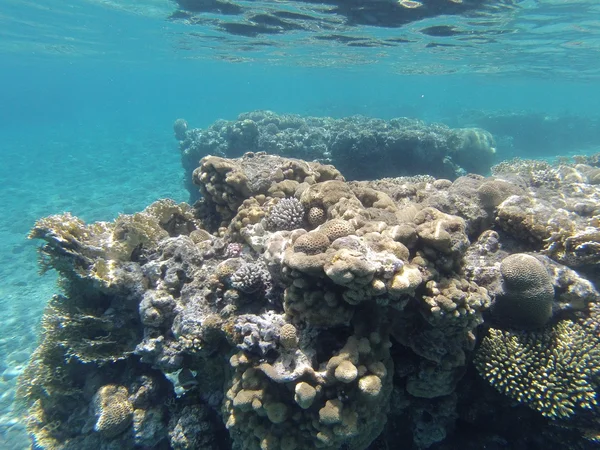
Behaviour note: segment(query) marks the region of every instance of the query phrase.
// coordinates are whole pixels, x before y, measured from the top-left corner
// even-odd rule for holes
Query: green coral
[[[154,246],[161,240],[170,235],[160,226],[159,220],[144,212],[131,215],[120,215],[115,221],[113,231],[111,238],[111,250],[107,255],[112,259],[126,261],[131,259],[135,250],[144,247],[146,248]]]
[[[596,392],[600,378],[600,340],[596,330],[585,323],[564,320],[538,331],[508,331],[491,328],[478,349],[474,362],[479,373],[498,391],[538,411],[546,417],[557,419],[564,419],[572,416],[579,410],[591,410],[597,405]]]
[[[39,250],[39,261],[42,273],[53,268],[62,273],[69,273],[73,271],[78,274],[84,274],[97,258],[101,258],[103,249],[101,242],[108,241],[108,236],[111,231],[111,226],[105,222],[101,222],[89,225],[68,213],[53,215],[38,220],[28,235],[28,239],[40,239],[46,242]]]
[[[82,277],[90,277],[108,287],[124,276],[119,270],[123,262],[136,261],[138,252],[144,249],[155,247],[159,241],[167,237],[183,234],[187,235],[200,228],[200,222],[194,218],[192,207],[184,203],[178,204],[171,200],[160,200],[147,207],[143,212],[130,215],[120,215],[113,223],[103,222],[88,224],[68,213],[46,217],[38,220],[29,234],[29,239],[40,239],[46,242],[39,250],[41,271],[55,269],[68,278],[72,278],[74,273]]]
[[[73,378],[81,374],[82,365],[76,361],[65,359],[64,350],[58,343],[51,340],[45,339],[42,343],[33,353],[29,363],[19,378],[16,393],[16,406],[22,410],[27,430],[35,443],[34,448],[60,448],[61,435],[70,434],[68,419],[84,400],[84,394],[81,387],[72,382]]]

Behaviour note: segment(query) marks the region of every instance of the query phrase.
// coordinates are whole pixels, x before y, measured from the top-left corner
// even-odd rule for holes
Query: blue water
[[[524,42],[520,50],[508,55],[503,47],[490,47],[485,61],[441,60],[440,73],[412,74],[398,72],[398,65],[419,66],[419,52],[401,53],[396,60],[390,49],[378,65],[377,50],[327,48],[338,60],[355,54],[373,62],[362,64],[356,61],[324,67],[327,60],[315,46],[290,45],[276,55],[241,54],[250,61],[236,62],[211,58],[228,53],[226,46],[185,51],[173,43],[183,41],[191,28],[164,20],[172,4],[158,1],[133,4],[66,0],[40,2],[0,0],[0,175],[2,199],[0,210],[0,306],[4,315],[0,331],[0,449],[27,448],[28,441],[12,409],[14,381],[35,345],[36,328],[45,303],[55,290],[53,275],[38,278],[35,245],[25,239],[37,217],[69,211],[87,221],[110,220],[119,214],[139,211],[156,199],[169,197],[181,202],[187,199],[177,144],[173,137],[172,122],[182,116],[194,127],[204,127],[219,119],[235,119],[239,113],[264,108],[281,113],[340,117],[356,114],[385,118],[408,116],[431,121],[448,121],[465,109],[528,111],[559,115],[598,116],[600,96],[596,71],[598,63],[598,24],[584,23],[557,24],[555,30],[545,30],[543,16],[529,18],[539,22],[538,42]],[[445,63],[460,68],[460,73],[446,74]],[[579,4],[574,2],[570,12],[578,13]],[[426,53],[428,65],[435,53]],[[546,31],[550,37],[542,43]]]

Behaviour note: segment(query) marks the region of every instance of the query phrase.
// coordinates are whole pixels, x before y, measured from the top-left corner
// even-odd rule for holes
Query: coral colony
[[[491,177],[463,173],[490,168],[491,138],[484,130],[456,130],[414,122],[317,119],[309,120],[256,111],[235,122],[214,124],[209,130],[195,130],[178,120],[175,129],[197,201],[193,206],[162,199],[138,213],[90,225],[66,213],[38,220],[30,237],[42,240],[40,263],[59,272],[62,294],[52,298],[45,312],[41,342],[20,382],[19,393],[27,407],[28,427],[38,447],[52,449],[126,449],[141,448],[270,450],[400,448],[590,448],[600,434],[600,416],[596,400],[600,379],[600,300],[594,285],[600,253],[599,169],[591,163],[552,165],[516,160],[495,166]],[[372,158],[375,165],[429,164],[440,178],[429,176],[347,181],[336,166],[320,162],[325,156],[342,167],[352,165],[353,177],[358,178],[361,158]],[[359,141],[369,139],[388,143],[374,156]],[[232,148],[269,149],[231,157]],[[294,149],[303,156],[303,160],[274,154]],[[506,437],[507,430],[525,447],[513,447]],[[191,169],[192,162],[209,147],[213,150]],[[397,154],[405,143],[411,158]]]

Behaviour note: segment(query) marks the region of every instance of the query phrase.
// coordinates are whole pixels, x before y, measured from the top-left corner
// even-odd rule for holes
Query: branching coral
[[[563,320],[556,324],[539,331],[519,332],[502,330],[491,328],[483,341],[475,359],[475,364],[481,375],[500,392],[539,411],[546,417],[561,419],[571,417],[579,410],[591,410],[597,405],[596,392],[600,378],[600,339],[594,330],[577,322]]]
[[[301,203],[295,198],[284,198],[271,208],[267,217],[267,224],[270,229],[275,230],[292,230],[298,228],[302,225],[305,211]]]

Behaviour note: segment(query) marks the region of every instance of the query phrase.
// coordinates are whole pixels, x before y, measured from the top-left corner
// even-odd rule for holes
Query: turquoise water
[[[392,28],[365,26],[349,28],[339,24],[336,33],[378,40],[378,45],[369,48],[348,46],[314,38],[323,31],[317,25],[305,31],[260,35],[254,39],[225,33],[215,21],[225,19],[209,12],[212,22],[191,25],[189,20],[166,20],[176,8],[175,2],[154,0],[141,2],[49,0],[45,2],[0,0],[0,173],[2,200],[0,219],[0,308],[4,311],[0,337],[0,449],[27,448],[28,440],[12,406],[15,379],[35,346],[37,326],[46,301],[56,290],[52,273],[39,278],[34,244],[25,239],[37,217],[69,211],[87,221],[111,220],[121,213],[137,212],[158,198],[187,199],[177,142],[173,138],[172,122],[182,116],[194,127],[206,127],[218,119],[234,120],[239,113],[259,109],[306,115],[342,117],[357,114],[387,119],[402,116],[453,123],[464,110],[528,112],[551,116],[598,117],[600,101],[600,12],[594,2],[515,2],[479,17],[434,17]],[[421,30],[448,24],[461,28],[465,35],[479,39],[461,40],[461,35],[432,37]],[[583,147],[564,148],[561,154],[600,149],[600,140]],[[239,2],[246,8],[269,10],[276,2]],[[380,45],[386,39],[403,37],[411,41],[404,46],[391,47]],[[288,9],[306,12],[319,4],[289,4]],[[555,150],[535,156],[550,158],[558,155]]]

